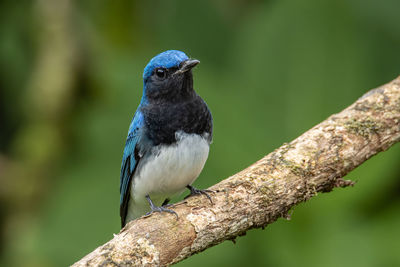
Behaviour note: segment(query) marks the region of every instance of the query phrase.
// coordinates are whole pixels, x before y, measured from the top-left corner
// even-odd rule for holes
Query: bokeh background
[[[368,90],[394,79],[400,72],[400,0],[343,0],[263,1],[259,0],[149,1],[122,0],[118,1],[94,0],[79,1],[57,0],[9,0],[0,2],[0,266],[65,266],[71,264],[111,238],[119,231],[119,181],[120,163],[128,127],[142,93],[142,72],[149,59],[164,50],[179,49],[202,62],[194,71],[196,91],[206,100],[214,116],[214,138],[208,162],[195,185],[205,188],[248,166],[283,143],[288,142],[332,114],[340,111]],[[336,189],[328,194],[321,194],[294,209],[291,221],[281,219],[264,230],[251,230],[234,244],[226,242],[181,262],[178,266],[317,266],[400,266],[400,146],[396,145],[388,151],[376,156],[348,175],[348,179],[359,181],[354,188]]]

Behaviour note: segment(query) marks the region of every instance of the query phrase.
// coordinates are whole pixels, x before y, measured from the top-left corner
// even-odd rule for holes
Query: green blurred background
[[[194,70],[196,91],[206,100],[214,116],[214,141],[211,147],[209,159],[196,185],[205,188],[246,167],[285,142],[290,141],[331,114],[340,111],[368,90],[391,80],[400,74],[400,0],[343,0],[263,1],[259,0],[177,1],[89,0],[83,1],[51,0],[0,2],[0,266],[65,266],[71,264],[111,238],[119,231],[119,181],[120,163],[128,127],[142,93],[142,70],[150,58],[164,50],[178,49],[203,62]],[[178,266],[297,266],[400,266],[400,146],[398,145],[365,163],[346,177],[359,181],[354,188],[336,189],[332,193],[322,194],[295,208],[290,222],[282,219],[262,230],[252,230],[234,244],[226,242],[181,262]]]

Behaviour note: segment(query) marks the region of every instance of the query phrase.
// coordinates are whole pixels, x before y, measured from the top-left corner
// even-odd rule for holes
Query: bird
[[[154,212],[161,212],[170,213],[177,216],[176,212],[169,208],[168,203],[172,197],[183,192],[186,188],[190,190],[189,196],[203,194],[211,200],[207,190],[201,190],[191,186],[202,170],[208,157],[213,131],[213,120],[211,112],[206,103],[194,90],[192,69],[199,64],[199,60],[189,58],[184,52],[176,50],[167,50],[153,57],[146,66],[143,73],[143,92],[141,100],[130,124],[122,159],[120,178],[120,207],[121,229],[129,222],[143,215],[148,215]]]

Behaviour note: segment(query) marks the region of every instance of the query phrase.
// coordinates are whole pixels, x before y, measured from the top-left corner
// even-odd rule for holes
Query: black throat
[[[156,88],[152,88],[148,91],[152,94],[147,94],[148,99],[148,103],[140,108],[143,114],[146,128],[146,134],[149,139],[154,145],[165,144],[171,144],[176,142],[176,132],[182,131],[188,134],[198,134],[200,135],[207,134],[210,142],[212,138],[212,116],[206,104],[201,97],[197,95],[193,88],[193,83],[191,71],[188,71],[180,81],[171,81],[169,85],[175,88],[166,88],[161,92],[157,92]]]

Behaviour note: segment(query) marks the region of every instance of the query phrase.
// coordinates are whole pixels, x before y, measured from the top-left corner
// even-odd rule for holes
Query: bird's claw
[[[155,212],[167,212],[175,215],[178,220],[178,214],[173,210],[166,208],[162,206],[161,207],[153,206],[155,207],[151,207],[151,211],[147,212],[145,216],[148,216]],[[168,206],[170,206],[169,204]]]
[[[196,195],[204,195],[209,199],[212,204],[213,202],[210,195],[207,193],[213,193],[214,191],[206,189],[203,190],[195,188],[195,187],[189,185],[186,187],[190,190],[190,194],[183,199],[185,199],[191,196]]]
[[[171,206],[167,204],[169,200],[165,200],[163,204],[165,205],[159,207],[159,206],[154,205],[154,204],[150,198],[150,196],[148,195],[146,195],[146,199],[147,199],[150,205],[151,211],[145,214],[145,216],[149,216],[150,215],[154,212],[167,212],[175,215],[177,220],[178,220],[178,214],[173,210],[167,208],[165,207]]]

